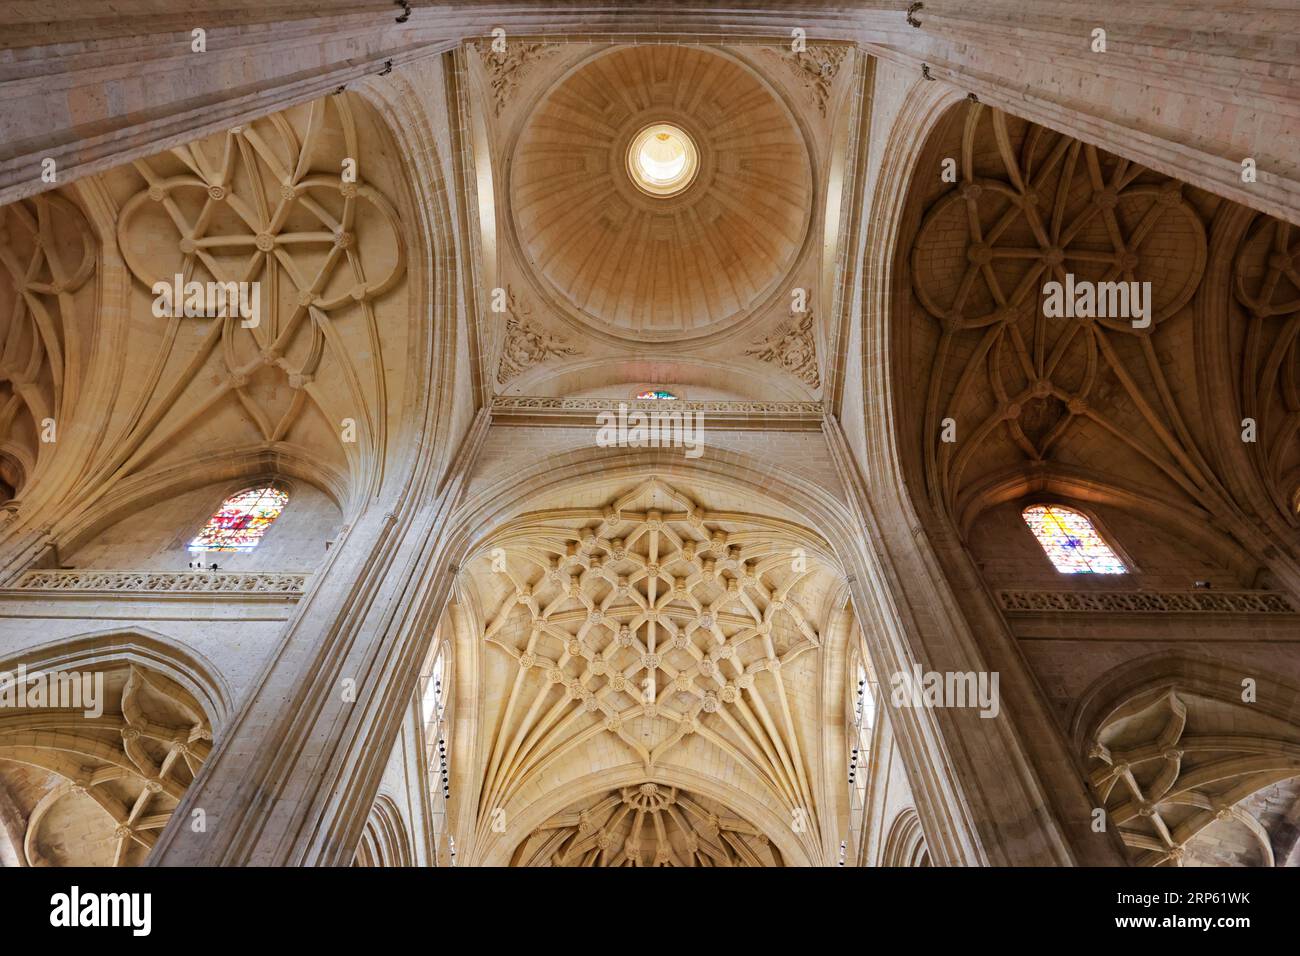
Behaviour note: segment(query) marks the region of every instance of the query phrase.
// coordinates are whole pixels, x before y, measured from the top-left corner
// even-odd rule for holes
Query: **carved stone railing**
[[[1003,610],[1011,612],[1197,613],[1288,614],[1297,613],[1286,595],[1277,592],[1259,591],[1221,591],[1199,589],[1187,591],[1070,591],[1002,590],[997,593]]]
[[[199,571],[177,572],[78,570],[30,570],[23,573],[12,588],[18,590],[73,592],[108,592],[190,594],[197,593],[302,595],[309,575],[305,573],[261,572],[209,572]]]

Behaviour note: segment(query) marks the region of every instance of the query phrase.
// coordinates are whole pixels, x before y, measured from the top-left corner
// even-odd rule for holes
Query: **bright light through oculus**
[[[670,124],[660,123],[645,128],[633,138],[628,151],[628,166],[631,177],[638,188],[651,195],[662,197],[674,195],[689,186],[697,171],[698,156],[694,143],[683,130]]]
[[[686,151],[681,142],[668,133],[664,132],[655,135],[646,141],[639,152],[638,159],[642,174],[649,180],[657,184],[667,184],[677,180],[685,168],[687,161]]]

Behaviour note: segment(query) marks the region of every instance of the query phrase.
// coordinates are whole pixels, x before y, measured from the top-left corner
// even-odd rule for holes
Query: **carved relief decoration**
[[[775,365],[797,378],[811,389],[819,389],[821,382],[816,353],[813,312],[797,313],[792,312],[789,318],[781,323],[771,336],[755,343],[753,347],[746,348],[746,354]]]
[[[498,382],[504,385],[526,370],[551,358],[578,354],[578,349],[565,343],[563,339],[546,331],[541,325],[531,317],[531,308],[519,302],[511,290],[507,295],[506,330],[497,376]]]
[[[706,866],[782,866],[780,853],[757,828],[708,800],[680,789],[649,782],[637,786],[620,788],[585,802],[547,820],[516,849],[512,866],[608,867],[633,866],[679,867]]]

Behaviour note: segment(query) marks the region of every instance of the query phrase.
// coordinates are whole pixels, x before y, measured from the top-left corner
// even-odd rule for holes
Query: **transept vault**
[[[1298,866],[1300,847],[1300,225],[1294,13],[1279,9],[1230,25],[1199,4],[1102,4],[1111,49],[1074,3],[965,2],[745,5],[728,12],[669,4],[319,4],[309,12],[228,0],[219,23],[190,23],[189,4],[127,2],[55,25],[0,1],[1,45],[29,75],[4,72],[0,204],[0,866],[607,867]]]

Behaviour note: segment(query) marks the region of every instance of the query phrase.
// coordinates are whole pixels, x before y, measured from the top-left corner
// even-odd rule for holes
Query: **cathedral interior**
[[[0,1],[0,867],[1300,867],[1300,9],[1279,5],[972,0],[688,3],[285,1],[65,0],[60,6]]]

